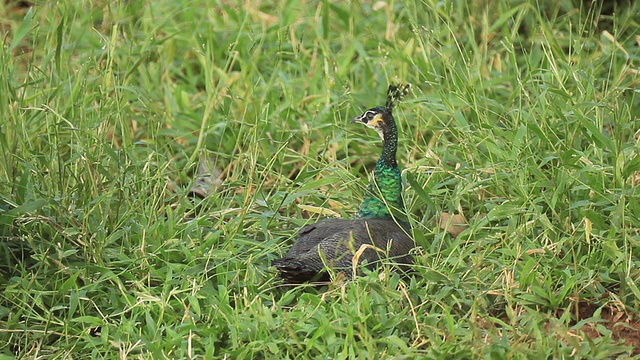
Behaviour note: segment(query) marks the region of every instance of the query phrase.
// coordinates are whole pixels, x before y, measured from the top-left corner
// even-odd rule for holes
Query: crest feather
[[[386,102],[385,109],[388,113],[392,111],[396,103],[402,99],[402,97],[408,94],[410,86],[410,84],[401,84],[397,85],[389,85],[387,92],[387,100]]]

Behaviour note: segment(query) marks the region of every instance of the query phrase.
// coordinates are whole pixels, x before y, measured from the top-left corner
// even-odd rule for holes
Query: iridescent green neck
[[[374,171],[374,176],[368,187],[358,211],[357,217],[362,218],[391,218],[393,213],[404,212],[404,205],[402,197],[402,185],[401,174],[396,161],[397,143],[397,130],[392,115],[387,112],[385,122],[387,125],[383,134],[383,149],[380,157],[376,164]]]

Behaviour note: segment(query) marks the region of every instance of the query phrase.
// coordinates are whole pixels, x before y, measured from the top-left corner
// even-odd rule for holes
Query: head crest
[[[387,99],[386,103],[385,108],[388,112],[392,111],[395,105],[403,96],[407,95],[411,84],[400,84],[398,85],[389,85],[387,92]]]

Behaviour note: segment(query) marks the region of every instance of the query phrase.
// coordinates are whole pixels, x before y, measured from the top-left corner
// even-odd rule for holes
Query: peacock
[[[309,281],[327,281],[330,277],[326,270],[326,266],[353,275],[357,265],[364,263],[371,270],[384,258],[390,258],[401,264],[411,264],[413,259],[409,253],[416,245],[409,235],[411,231],[409,224],[404,220],[406,215],[402,195],[402,181],[396,158],[398,134],[392,111],[395,105],[408,91],[409,85],[389,85],[387,92],[386,106],[380,106],[369,109],[351,120],[352,123],[359,123],[375,130],[383,141],[383,149],[374,169],[374,174],[367,189],[354,219],[330,219],[307,225],[299,231],[297,240],[284,257],[272,261],[272,265],[278,269],[281,277],[291,283],[299,283]]]

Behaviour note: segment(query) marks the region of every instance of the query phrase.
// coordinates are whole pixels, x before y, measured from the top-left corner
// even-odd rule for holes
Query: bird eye
[[[367,112],[366,115],[367,120],[372,120],[374,116],[374,113],[370,112]]]

